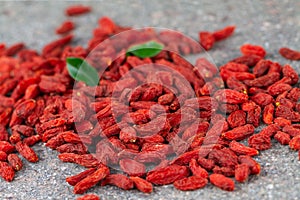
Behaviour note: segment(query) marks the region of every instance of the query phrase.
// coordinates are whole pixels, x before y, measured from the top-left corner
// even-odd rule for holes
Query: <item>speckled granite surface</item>
[[[118,24],[137,27],[153,26],[174,29],[196,38],[199,30],[213,30],[221,28],[227,25],[235,24],[237,28],[235,35],[229,39],[217,44],[213,50],[209,52],[211,56],[217,64],[221,64],[239,55],[239,46],[246,42],[263,45],[268,51],[268,58],[283,63],[289,63],[300,72],[300,62],[293,62],[282,59],[277,52],[280,47],[287,46],[300,50],[300,1],[295,0],[237,1],[233,0],[219,1],[215,0],[183,1],[176,0],[163,2],[158,0],[152,1],[143,0],[139,1],[118,1],[85,1],[84,4],[93,6],[93,12],[87,15],[72,18],[78,26],[75,32],[77,44],[85,45],[90,37],[99,17],[106,15],[112,17]],[[255,158],[262,164],[262,173],[258,176],[252,176],[248,182],[243,184],[236,184],[235,192],[225,192],[209,185],[203,189],[191,192],[183,192],[176,190],[171,186],[155,187],[154,193],[146,195],[136,191],[123,191],[114,187],[95,187],[88,193],[95,193],[107,200],[118,199],[172,199],[176,200],[183,199],[255,199],[259,200],[268,199],[300,199],[300,164],[296,152],[292,152],[288,148],[274,143],[273,148],[262,153]],[[53,30],[66,18],[63,14],[63,9],[74,2],[55,1],[37,2],[16,2],[0,1],[0,41],[9,44],[20,41],[25,41],[28,46],[39,50],[44,44],[56,38]],[[0,199],[38,199],[73,199],[77,196],[72,193],[72,188],[65,181],[66,177],[78,173],[84,169],[75,165],[61,162],[57,159],[57,153],[39,144],[34,147],[40,157],[40,162],[36,164],[25,163],[24,169],[16,175],[15,179],[11,184],[0,180]]]

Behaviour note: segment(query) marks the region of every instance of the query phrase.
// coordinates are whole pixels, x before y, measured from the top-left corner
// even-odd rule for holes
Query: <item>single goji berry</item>
[[[9,138],[9,141],[13,144],[15,144],[21,141],[22,140],[21,136],[18,132],[14,131],[13,131]]]
[[[109,168],[103,165],[101,165],[95,172],[89,175],[77,183],[74,187],[74,193],[77,194],[81,194],[83,193],[95,185],[106,177],[110,174],[110,172]]]
[[[132,189],[134,185],[132,180],[126,176],[122,174],[110,174],[104,178],[101,182],[101,186],[109,185],[113,185],[118,187],[124,190],[128,190]]]
[[[196,159],[192,159],[189,163],[189,167],[192,172],[194,176],[198,176],[203,178],[206,179],[208,178],[208,172],[198,164]]]
[[[266,53],[265,49],[262,47],[257,45],[245,44],[240,47],[240,51],[245,55],[256,55],[261,57],[265,57]]]
[[[153,187],[151,183],[147,181],[146,180],[139,177],[130,177],[130,178],[133,182],[136,188],[140,191],[146,193],[151,193],[153,191]]]
[[[0,141],[0,151],[2,151],[8,154],[9,154],[15,151],[15,146],[14,146],[8,142],[6,141]]]
[[[146,180],[156,185],[164,185],[172,183],[176,181],[184,178],[188,176],[189,175],[189,171],[187,167],[185,166],[174,165],[170,165],[170,166],[163,167],[154,171],[149,172],[147,175]]]
[[[229,140],[242,140],[248,137],[254,133],[254,129],[255,129],[253,125],[247,124],[246,125],[237,127],[233,129],[226,132],[222,133],[222,137]]]
[[[213,171],[214,174],[221,174],[227,177],[233,177],[235,173],[235,172],[234,168],[228,167],[223,167],[215,166],[212,171]]]
[[[290,135],[281,131],[278,131],[274,136],[275,140],[277,140],[280,144],[285,145],[289,144],[290,140]]]
[[[253,74],[257,77],[259,77],[265,75],[268,71],[270,67],[273,63],[272,61],[268,60],[261,60],[254,66],[253,70]]]
[[[64,34],[74,29],[75,27],[74,23],[71,21],[66,21],[64,22],[54,31],[58,34]]]
[[[200,32],[199,35],[199,40],[202,47],[206,50],[210,50],[213,46],[215,42],[215,39],[212,33],[208,32]]]
[[[248,100],[248,96],[245,94],[238,92],[234,90],[226,89],[222,89],[224,90],[218,90],[214,95],[214,97],[217,101],[225,103],[234,104],[240,104],[246,102]]]
[[[8,162],[13,168],[16,171],[20,171],[22,169],[23,165],[22,161],[21,160],[18,155],[14,154],[9,154],[7,158]]]
[[[143,176],[146,172],[145,164],[144,166],[143,164],[131,159],[122,159],[119,164],[120,164],[121,169],[126,173],[131,176]]]
[[[283,127],[282,131],[288,134],[292,137],[294,137],[298,135],[300,135],[300,128],[296,127],[295,127],[292,125],[287,125]]]
[[[229,37],[234,33],[235,27],[236,26],[227,26],[222,29],[218,30],[217,30],[212,33],[216,41],[224,40],[225,39]]]
[[[66,7],[65,13],[66,15],[71,16],[79,15],[87,13],[91,11],[91,7],[82,5],[75,5],[71,6],[70,5],[67,9]]]
[[[270,124],[273,123],[274,114],[275,108],[273,104],[270,104],[266,105],[263,111],[263,120],[266,124]]]
[[[252,136],[248,139],[249,146],[258,150],[266,150],[271,148],[271,140],[269,136],[264,134],[256,134]]]
[[[228,178],[223,175],[219,174],[211,174],[209,177],[211,183],[216,186],[223,190],[229,191],[233,191],[234,189],[234,181],[232,179]]]
[[[6,162],[4,162],[0,161],[0,176],[6,181],[10,182],[14,179],[15,173],[13,168]]]
[[[295,50],[289,49],[291,48],[284,47],[279,49],[279,53],[284,57],[290,60],[299,60],[300,58],[300,52]]]
[[[258,77],[252,80],[245,80],[244,82],[247,86],[254,87],[266,87],[271,85],[276,82],[280,80],[280,74],[277,72],[271,72],[273,73],[269,73],[260,77]]]
[[[214,167],[215,166],[215,162],[213,160],[204,158],[203,157],[199,157],[197,161],[198,161],[199,165],[208,171],[211,171]]]
[[[283,128],[284,127],[288,125],[291,125],[291,121],[281,117],[278,117],[274,119],[274,123],[278,125]]]
[[[242,126],[246,124],[246,114],[245,112],[241,110],[238,110],[233,112],[228,116],[227,121],[230,127],[233,128]]]
[[[274,101],[272,96],[268,94],[264,93],[259,93],[255,94],[255,95],[251,97],[252,102],[253,101],[260,106],[263,107],[273,102]]]
[[[244,163],[248,165],[250,169],[251,174],[259,174],[260,172],[261,167],[260,166],[254,159],[247,155],[240,155],[238,159],[240,161],[238,162],[242,164]]]
[[[298,74],[290,65],[287,64],[283,66],[282,71],[284,77],[288,77],[291,78],[292,82],[290,83],[293,85],[297,83],[299,79]]]
[[[248,147],[238,142],[234,141],[232,141],[231,143],[230,141],[229,148],[233,151],[237,153],[237,154],[244,155],[254,156],[259,154],[259,153],[256,149]]]
[[[15,55],[21,50],[25,47],[24,43],[17,43],[7,48],[5,51],[6,56],[13,56]]]
[[[30,162],[36,162],[38,161],[38,157],[34,150],[32,149],[26,144],[22,142],[18,142],[16,145],[16,149],[24,158]]]
[[[189,176],[191,177],[184,178],[180,180],[175,181],[173,184],[176,189],[184,191],[190,190],[194,190],[202,188],[208,183],[207,179],[197,176]]]
[[[289,145],[291,149],[296,150],[300,150],[300,135],[298,135],[294,137],[290,140]]]
[[[79,197],[75,200],[100,200],[100,199],[97,195],[93,194],[87,194],[81,197]]]
[[[248,165],[244,163],[242,164],[240,164],[236,166],[235,171],[235,179],[239,182],[245,182],[247,180],[250,173],[250,170]]]
[[[6,161],[7,159],[7,153],[3,152],[5,151],[0,151],[0,161]]]
[[[70,185],[74,186],[79,182],[88,176],[92,174],[96,171],[96,168],[90,168],[80,173],[73,176],[71,176],[66,178],[66,183],[67,181]]]

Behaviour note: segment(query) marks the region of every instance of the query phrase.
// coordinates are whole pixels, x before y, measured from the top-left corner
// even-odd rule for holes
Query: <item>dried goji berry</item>
[[[153,191],[153,187],[151,183],[147,181],[146,180],[139,177],[130,177],[130,178],[133,182],[136,188],[140,191],[146,193],[151,193]]]
[[[15,173],[14,169],[6,162],[4,162],[0,161],[0,176],[6,181],[10,182],[14,179]]]
[[[258,77],[252,80],[245,80],[244,82],[247,86],[256,87],[265,87],[269,86],[278,81],[279,81],[280,77],[280,74],[276,72],[271,72],[273,73],[269,73],[260,77]]]
[[[249,110],[247,116],[247,123],[249,124],[253,124],[254,127],[258,127],[260,123],[260,121],[261,107],[259,106],[255,106],[254,108]]]
[[[245,155],[254,156],[259,154],[259,153],[256,149],[248,147],[238,142],[234,141],[232,141],[229,145],[229,147],[230,149],[238,154]]]
[[[274,123],[280,126],[280,127],[284,127],[290,125],[291,125],[291,121],[281,117],[278,117],[274,119]]]
[[[234,33],[235,27],[236,26],[226,26],[225,28],[215,31],[212,33],[216,41],[219,41],[225,39],[229,37]]]
[[[74,187],[74,193],[77,194],[81,194],[83,193],[95,185],[106,177],[110,174],[110,172],[109,168],[103,165],[101,165],[95,172],[89,175],[77,183]]]
[[[215,166],[215,162],[213,160],[204,158],[203,157],[199,157],[197,161],[198,161],[199,165],[208,171],[211,171],[214,167]]]
[[[169,165],[171,166],[163,167],[154,171],[149,172],[147,175],[146,180],[156,185],[164,185],[172,183],[176,181],[184,178],[188,176],[189,175],[189,171],[187,167],[185,166],[173,165]]]
[[[292,88],[292,86],[288,84],[282,83],[276,83],[268,87],[268,93],[273,96],[276,96],[283,93],[283,92],[290,91]]]
[[[81,197],[78,197],[77,200],[100,200],[100,199],[97,195],[93,194],[87,194]]]
[[[206,50],[210,50],[213,46],[215,42],[215,39],[212,33],[208,32],[200,32],[199,35],[199,40],[202,47]]]
[[[300,150],[300,135],[298,135],[294,137],[290,140],[289,145],[291,149],[296,150]]]
[[[192,172],[194,176],[198,176],[206,179],[208,178],[208,172],[200,166],[198,165],[200,164],[198,164],[196,159],[192,159],[189,164],[189,167]]]
[[[105,17],[101,17],[98,22],[98,23],[103,31],[109,34],[110,34],[114,32],[116,30],[117,26],[109,17],[103,16]]]
[[[253,101],[260,106],[263,107],[273,102],[274,101],[272,96],[268,94],[264,93],[259,93],[255,94],[255,95],[251,97],[252,102]]]
[[[291,60],[300,60],[300,52],[295,50],[289,49],[291,48],[284,47],[279,49],[279,53],[284,57]]]
[[[247,155],[241,155],[240,157],[239,155],[238,161],[239,159],[239,163],[243,164],[244,163],[248,165],[250,169],[252,175],[253,174],[259,174],[260,172],[261,167],[260,166],[254,159]]]
[[[292,125],[287,125],[283,127],[282,131],[289,134],[291,137],[296,137],[294,136],[300,135],[300,129],[296,127],[295,127]]]
[[[109,185],[113,185],[118,187],[124,190],[128,190],[132,189],[134,185],[132,180],[126,176],[122,174],[111,174],[107,176],[101,181],[101,186]]]
[[[228,167],[223,167],[215,166],[212,171],[213,171],[214,174],[221,174],[227,177],[233,177],[235,173],[235,172],[234,168]]]
[[[273,104],[269,104],[267,105],[266,105],[263,111],[263,120],[266,124],[270,124],[274,122],[273,121],[274,113],[275,109]]]
[[[71,21],[66,21],[64,22],[56,29],[56,33],[59,34],[64,34],[74,29],[75,27],[74,23]]]
[[[16,149],[24,158],[30,162],[36,162],[38,161],[38,157],[36,153],[35,153],[33,149],[32,149],[26,144],[22,142],[18,142],[16,145]]]
[[[22,169],[23,165],[22,161],[21,160],[18,155],[14,154],[9,154],[7,158],[8,162],[13,168],[16,171],[20,171]]]
[[[7,153],[3,152],[5,151],[0,151],[0,161],[6,161],[7,159]]]
[[[241,110],[238,110],[233,112],[228,116],[227,121],[230,127],[233,128],[242,126],[246,124],[246,114],[245,112]]]
[[[224,65],[220,67],[220,70],[224,69],[235,72],[249,72],[249,67],[247,65],[243,64],[241,64],[233,62],[229,62]]]
[[[238,92],[234,90],[226,89],[222,89],[224,90],[218,90],[214,95],[214,97],[217,101],[225,103],[234,104],[240,104],[246,102],[248,100],[248,96],[245,94]]]
[[[92,174],[96,171],[96,168],[90,168],[76,175],[72,176],[66,178],[66,183],[67,181],[70,185],[74,186],[79,182],[88,176]]]
[[[15,146],[14,146],[8,142],[6,141],[0,141],[0,151],[2,151],[8,154],[9,154],[15,151]]]
[[[285,145],[289,144],[290,140],[290,135],[281,131],[278,131],[274,136],[274,137],[280,144]]]
[[[131,176],[142,176],[146,173],[146,169],[144,165],[143,164],[138,162],[134,160],[128,159],[121,159],[119,163],[122,170],[126,173]]]
[[[194,190],[202,188],[208,183],[207,179],[197,176],[189,176],[191,177],[184,178],[180,180],[175,181],[173,184],[176,189],[184,191],[190,190]]]
[[[233,62],[248,65],[246,66],[252,67],[256,65],[262,58],[260,56],[254,55],[246,55],[239,57],[232,60],[229,62]]]
[[[88,168],[91,168],[99,166],[99,161],[94,155],[90,154],[84,154],[80,155],[73,153],[62,153],[58,156],[61,161],[66,162],[70,162],[75,163]]]
[[[31,127],[24,125],[16,125],[10,128],[12,129],[12,130],[22,134],[23,135],[27,137],[29,137],[33,135],[34,133],[34,129]]]
[[[22,140],[21,136],[18,132],[14,131],[13,131],[9,138],[9,141],[13,144],[15,144],[21,141]]]
[[[227,87],[230,89],[232,89],[243,93],[247,93],[247,86],[240,81],[235,78],[235,77],[232,76],[228,78],[226,82]]]
[[[217,164],[222,167],[225,167],[234,168],[237,163],[238,165],[238,157],[234,152],[227,148],[222,148],[224,149],[217,150],[215,149],[210,152],[208,158],[214,160],[216,164]]]
[[[245,44],[240,47],[240,51],[245,55],[256,55],[261,57],[265,57],[266,53],[265,49],[262,47],[257,45]]]
[[[264,134],[256,134],[252,136],[248,139],[249,146],[258,150],[266,150],[271,148],[271,140],[269,136]]]
[[[16,54],[25,47],[24,43],[17,43],[13,45],[6,49],[5,52],[6,56],[14,56]]]
[[[5,126],[1,125],[1,122],[0,124],[0,141],[8,141],[9,135],[7,131]]]
[[[240,164],[236,166],[235,171],[235,179],[239,182],[245,182],[247,180],[250,173],[250,170],[248,165],[244,163],[245,164]]]
[[[265,75],[268,71],[270,67],[273,63],[272,61],[268,60],[261,60],[254,66],[253,70],[253,74],[257,77],[259,77]]]
[[[69,16],[72,16],[79,15],[87,13],[91,11],[91,7],[82,5],[71,5],[73,6],[69,6],[65,11],[65,14]]]
[[[223,190],[229,191],[233,191],[234,189],[234,181],[232,179],[228,178],[223,175],[219,174],[211,174],[209,177],[211,183],[216,186]]]
[[[287,64],[283,66],[282,71],[284,77],[288,77],[291,78],[292,82],[291,83],[292,85],[297,83],[299,79],[298,74],[290,65]]]
[[[300,120],[300,113],[293,111],[293,109],[285,106],[280,105],[276,108],[275,115],[277,117],[282,117],[286,119],[291,120],[293,122],[299,122]]]
[[[247,124],[246,125],[238,127],[235,128],[226,132],[222,133],[222,137],[229,140],[242,140],[248,137],[254,133],[254,129],[255,129],[253,125]]]

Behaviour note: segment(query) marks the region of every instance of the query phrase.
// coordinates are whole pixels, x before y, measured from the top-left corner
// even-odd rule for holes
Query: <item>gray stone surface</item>
[[[171,1],[149,1],[145,0],[139,1],[119,1],[91,1],[83,3],[93,7],[93,12],[87,15],[71,18],[77,23],[76,33],[76,44],[85,45],[92,34],[92,29],[96,26],[98,18],[105,15],[112,17],[116,22],[122,25],[138,27],[153,26],[174,29],[196,38],[199,30],[206,30],[211,31],[233,24],[237,26],[236,34],[229,39],[219,43],[209,53],[217,64],[221,64],[239,55],[239,46],[247,42],[262,45],[268,50],[268,58],[283,63],[289,63],[300,72],[300,62],[292,62],[281,58],[277,52],[280,47],[285,46],[300,50],[300,1],[294,0],[238,1],[234,0],[218,1],[214,0],[184,1],[175,0]],[[274,142],[273,148],[262,153],[255,158],[262,164],[262,173],[258,176],[252,176],[248,182],[243,184],[236,183],[235,192],[224,192],[210,185],[202,189],[191,192],[183,192],[176,190],[171,186],[155,187],[154,192],[148,196],[135,190],[131,191],[125,191],[112,187],[95,187],[88,193],[96,193],[103,199],[177,199],[244,199],[300,199],[300,164],[296,153]],[[11,44],[20,41],[25,41],[28,47],[39,49],[45,44],[58,37],[54,34],[54,29],[66,18],[63,14],[63,9],[72,2],[53,1],[39,2],[20,2],[0,1],[0,42]],[[11,184],[0,180],[0,199],[73,199],[77,196],[72,193],[72,188],[65,181],[66,177],[81,172],[83,168],[70,164],[60,162],[57,158],[57,153],[40,144],[34,147],[40,157],[40,163],[32,164],[25,161],[25,168],[17,174],[15,179]]]

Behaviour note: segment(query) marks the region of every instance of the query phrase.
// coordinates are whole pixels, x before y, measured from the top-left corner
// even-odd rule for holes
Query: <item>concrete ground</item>
[[[300,72],[300,62],[292,62],[284,59],[277,52],[280,47],[285,46],[300,50],[300,1],[294,0],[286,0],[278,1],[274,0],[256,1],[252,0],[238,1],[234,0],[218,1],[214,0],[184,1],[176,0],[170,1],[148,0],[134,1],[84,1],[83,4],[92,6],[93,12],[87,15],[71,18],[78,24],[75,32],[77,44],[84,45],[92,34],[92,29],[96,26],[98,18],[105,15],[110,17],[120,24],[126,26],[132,26],[138,28],[149,26],[168,28],[180,31],[196,39],[199,30],[205,30],[212,31],[232,24],[238,27],[233,37],[217,44],[209,53],[217,64],[222,64],[239,55],[239,46],[245,43],[250,43],[262,45],[268,50],[267,58],[277,61],[282,64],[289,63]],[[300,199],[300,164],[297,153],[290,150],[287,146],[282,146],[274,142],[272,149],[263,152],[255,158],[262,165],[262,173],[258,176],[252,176],[245,184],[236,184],[235,192],[226,192],[210,185],[202,189],[191,192],[182,192],[175,189],[171,186],[155,187],[153,194],[145,195],[135,190],[129,191],[124,191],[114,187],[95,187],[87,192],[98,194],[103,199],[111,200],[116,199],[170,199],[217,199],[255,199],[259,200],[272,199]],[[57,153],[39,144],[34,147],[40,157],[40,162],[33,164],[26,162],[23,170],[17,173],[14,181],[10,183],[0,180],[0,199],[40,200],[45,199],[73,199],[77,196],[72,193],[72,188],[65,181],[66,177],[81,172],[83,168],[70,164],[60,162],[57,157]],[[54,29],[66,18],[63,13],[64,8],[73,3],[69,1],[54,1],[38,2],[24,1],[20,2],[0,1],[0,41],[8,44],[23,41],[31,48],[40,49],[43,45],[57,37],[54,33]]]

